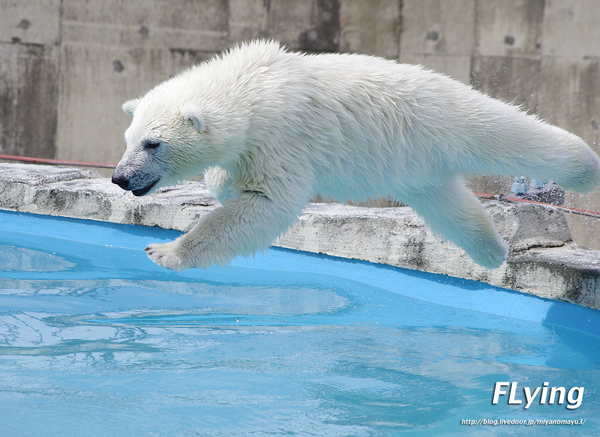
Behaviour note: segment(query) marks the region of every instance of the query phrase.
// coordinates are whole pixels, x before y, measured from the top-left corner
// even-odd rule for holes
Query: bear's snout
[[[153,180],[147,181],[148,177],[141,177],[138,175],[133,175],[132,177],[128,177],[121,175],[119,171],[115,171],[111,179],[112,183],[116,184],[125,190],[130,191],[136,196],[142,196],[148,194],[155,186],[159,182],[161,178],[157,177]]]
[[[111,178],[112,183],[116,184],[125,190],[129,190],[130,183],[128,179],[124,178],[123,176],[119,176],[115,174],[113,174],[112,179]]]

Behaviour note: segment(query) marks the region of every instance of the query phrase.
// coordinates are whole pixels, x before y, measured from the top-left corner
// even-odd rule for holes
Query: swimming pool
[[[328,435],[335,436],[491,434],[597,435],[600,428],[600,371],[600,312],[569,304],[546,300],[474,282],[386,266],[274,248],[251,259],[238,259],[228,267],[175,273],[151,264],[142,249],[150,242],[169,241],[180,233],[161,229],[0,211],[0,435],[222,436],[241,435]],[[523,387],[586,387],[579,408],[567,409],[568,402],[509,406],[507,393],[491,404],[496,382],[518,382],[517,399],[524,399]],[[585,420],[584,425],[499,425],[500,420],[558,420]]]

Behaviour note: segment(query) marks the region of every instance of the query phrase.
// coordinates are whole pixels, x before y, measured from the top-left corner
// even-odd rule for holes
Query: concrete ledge
[[[120,223],[153,226],[186,231],[201,217],[220,204],[210,195],[204,184],[188,182],[172,189],[164,189],[151,196],[138,198],[111,183],[109,179],[101,177],[96,171],[71,168],[20,164],[0,164],[0,208],[33,213],[89,219]]]
[[[600,309],[600,252],[573,244],[564,214],[552,208],[530,204],[514,204],[492,201],[484,205],[510,248],[508,261],[497,270],[488,270],[473,263],[463,250],[431,233],[418,216],[409,208],[366,208],[333,204],[308,204],[298,222],[275,242],[277,246],[362,260],[476,280],[548,298],[561,300]],[[175,188],[158,190],[154,195],[138,198],[124,192],[94,171],[60,167],[38,166],[22,164],[0,164],[0,209],[159,227],[187,231],[203,216],[220,205],[211,197],[203,182],[188,182]]]

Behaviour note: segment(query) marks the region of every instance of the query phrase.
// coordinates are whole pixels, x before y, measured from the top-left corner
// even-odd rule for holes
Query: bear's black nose
[[[122,189],[127,190],[129,189],[129,180],[126,179],[122,177],[113,175],[111,181],[112,179],[112,183],[119,185]]]

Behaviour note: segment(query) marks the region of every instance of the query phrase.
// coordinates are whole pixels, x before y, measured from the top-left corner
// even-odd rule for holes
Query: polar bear
[[[486,96],[464,84],[418,66],[402,64],[376,57],[353,54],[305,54],[287,51],[274,41],[254,41],[240,46],[215,59],[192,68],[164,82],[140,98],[126,102],[122,109],[134,119],[125,133],[127,148],[111,180],[138,197],[204,172],[207,186],[222,206],[206,215],[190,232],[167,244],[151,244],[145,249],[152,261],[166,268],[176,270],[227,264],[232,258],[265,249],[297,219],[308,200],[316,193],[342,201],[390,196],[411,206],[434,232],[462,247],[475,262],[490,269],[500,266],[507,256],[507,247],[477,198],[465,185],[461,176],[474,173],[491,173],[551,179],[564,188],[584,193],[600,184],[600,160],[581,138],[524,113],[518,108]]]

